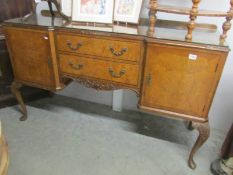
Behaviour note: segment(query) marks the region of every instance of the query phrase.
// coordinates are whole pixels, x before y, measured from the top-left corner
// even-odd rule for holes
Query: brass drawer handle
[[[124,74],[125,76],[126,70],[121,70],[119,74],[117,75],[112,68],[109,68],[109,72],[112,77],[117,78],[121,78]]]
[[[124,54],[125,54],[128,49],[129,48],[122,48],[121,51],[118,52],[116,51],[115,50],[111,45],[109,48],[109,49],[114,56],[118,56],[118,57],[123,55]]]
[[[72,68],[77,70],[81,70],[84,66],[83,64],[79,64],[77,65],[73,63],[70,61],[68,63]]]
[[[72,41],[67,41],[67,46],[73,51],[77,51],[79,48],[80,50],[80,48],[82,45],[82,43],[80,42],[75,45],[77,46],[73,46],[71,42]]]

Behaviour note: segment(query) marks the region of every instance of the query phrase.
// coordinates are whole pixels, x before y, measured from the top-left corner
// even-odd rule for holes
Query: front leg
[[[22,84],[15,82],[13,82],[11,86],[11,91],[15,96],[17,100],[21,107],[21,111],[23,115],[20,119],[20,121],[25,121],[27,118],[27,110],[21,94],[20,89],[22,86]]]
[[[206,123],[202,123],[192,122],[192,126],[193,128],[198,130],[199,134],[199,135],[196,142],[193,147],[189,157],[188,164],[191,169],[195,169],[196,168],[196,164],[193,159],[193,158],[195,154],[199,149],[207,140],[209,138],[210,132],[209,124],[207,121]]]

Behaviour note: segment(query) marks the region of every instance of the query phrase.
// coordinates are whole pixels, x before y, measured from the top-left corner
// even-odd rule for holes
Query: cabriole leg
[[[192,126],[193,128],[198,130],[199,134],[199,135],[196,142],[193,147],[190,154],[188,162],[188,164],[191,169],[195,169],[196,168],[196,164],[193,159],[193,158],[195,154],[199,149],[207,140],[209,138],[210,132],[209,124],[208,122],[204,123],[202,123],[192,122]]]
[[[21,111],[23,115],[20,119],[20,121],[25,121],[27,118],[27,110],[21,94],[20,89],[22,86],[22,84],[15,82],[13,82],[11,86],[11,90],[12,92],[15,96],[21,108]]]

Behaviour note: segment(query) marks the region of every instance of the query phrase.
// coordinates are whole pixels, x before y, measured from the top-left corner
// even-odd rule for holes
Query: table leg
[[[199,134],[198,138],[197,138],[196,142],[193,147],[189,157],[188,164],[191,169],[195,169],[196,168],[196,164],[193,159],[193,158],[195,154],[199,149],[207,140],[209,138],[210,132],[209,124],[208,122],[204,123],[202,123],[192,122],[192,124],[193,128],[198,130]]]
[[[20,89],[22,86],[22,84],[15,82],[13,82],[11,86],[11,90],[12,92],[15,96],[18,102],[21,107],[21,111],[23,115],[20,119],[20,121],[25,121],[27,118],[27,110],[21,94]]]

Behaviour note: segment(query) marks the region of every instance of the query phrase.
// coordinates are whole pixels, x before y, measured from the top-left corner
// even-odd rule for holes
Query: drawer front
[[[57,36],[58,50],[61,51],[76,53],[90,55],[96,56],[105,57],[112,59],[120,60],[135,61],[135,62],[139,61],[141,54],[141,42],[139,41],[120,40],[116,38],[107,39],[105,38],[95,38],[87,37],[76,35],[68,35],[58,34]]]
[[[119,63],[108,61],[94,59],[77,56],[65,55],[61,54],[59,55],[60,61],[60,68],[63,73],[68,74],[72,76],[84,76],[106,80],[137,86],[138,85],[139,71],[139,66],[137,65],[127,64],[123,63]]]

